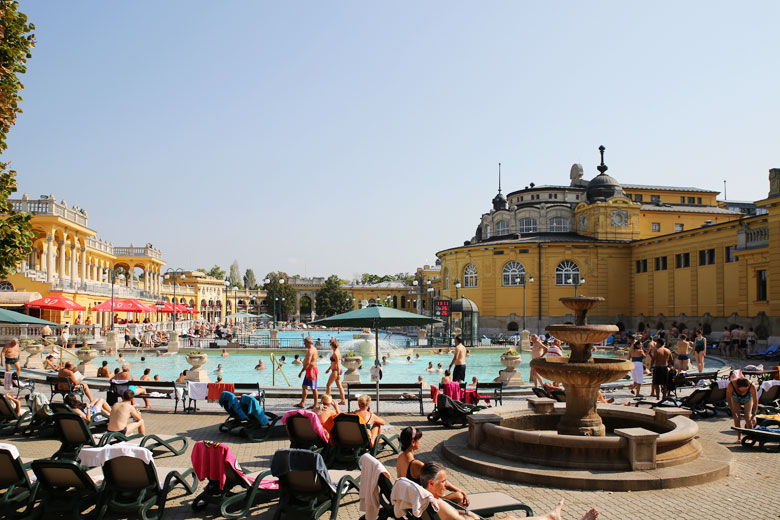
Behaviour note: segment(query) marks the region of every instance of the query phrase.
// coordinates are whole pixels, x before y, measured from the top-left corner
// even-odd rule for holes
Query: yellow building
[[[632,330],[643,324],[653,328],[676,321],[693,328],[700,324],[717,331],[732,323],[754,328],[761,337],[780,334],[780,284],[771,285],[772,280],[780,279],[780,257],[768,254],[772,247],[780,248],[780,206],[780,170],[770,170],[770,197],[755,204],[754,217],[719,206],[716,192],[695,188],[656,186],[622,185],[607,174],[602,154],[599,174],[588,183],[582,179],[582,166],[573,165],[568,186],[530,186],[503,196],[499,190],[490,211],[482,215],[474,236],[466,244],[437,252],[441,267],[441,294],[446,297],[466,296],[479,306],[482,332],[488,334],[522,329],[541,330],[550,323],[573,320],[558,298],[579,294],[606,297],[606,302],[594,308],[594,323],[617,323]]]

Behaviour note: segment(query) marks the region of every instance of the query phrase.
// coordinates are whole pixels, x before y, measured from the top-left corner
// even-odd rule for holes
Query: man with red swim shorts
[[[309,388],[313,390],[314,405],[318,404],[318,397],[317,382],[318,372],[317,363],[318,357],[317,350],[314,346],[312,336],[307,336],[304,340],[304,344],[306,351],[302,364],[302,369],[299,374],[300,377],[305,374],[302,385],[302,395],[301,402],[295,406],[301,408],[305,408],[305,405]]]

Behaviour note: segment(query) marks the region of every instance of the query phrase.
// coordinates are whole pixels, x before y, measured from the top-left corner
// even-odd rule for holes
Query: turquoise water
[[[279,331],[278,337],[283,346],[289,345],[293,346],[298,344],[302,345],[304,337],[310,336],[316,341],[318,338],[326,347],[331,338],[335,338],[342,344],[353,339],[354,335],[362,332],[359,330],[345,330],[341,331],[308,329],[304,330]],[[379,336],[379,340],[386,340],[395,345],[400,346],[406,346],[408,337],[397,334],[389,334],[384,331],[380,331]],[[263,344],[268,345],[268,341],[270,337],[270,331],[267,329],[260,329],[253,332],[250,338],[250,344]]]
[[[270,367],[270,352],[250,354],[246,353],[235,353],[223,358],[218,351],[210,354],[207,364],[203,367],[208,373],[211,380],[215,381],[219,374],[215,371],[219,363],[223,365],[222,377],[225,382],[259,382],[261,386],[273,386],[272,369],[253,370],[261,357],[265,364]],[[430,361],[435,368],[440,362],[445,370],[448,366],[453,356],[421,353],[419,358],[407,364],[405,356],[393,356],[389,358],[389,363],[383,367],[383,382],[390,383],[414,382],[421,374],[429,384],[439,384],[443,373],[425,371]],[[191,368],[183,354],[158,357],[147,355],[142,362],[140,356],[124,355],[124,359],[131,364],[131,372],[136,379],[140,378],[146,368],[151,368],[151,375],[159,374],[162,381],[169,381],[177,379],[180,373]],[[480,381],[489,382],[498,376],[498,371],[504,368],[500,361],[501,349],[487,352],[473,352],[467,359],[467,381],[476,376]],[[291,350],[282,353],[276,352],[277,358],[283,354],[288,360],[282,370],[293,387],[299,387],[302,381],[298,376],[301,366],[290,364],[295,354],[303,355],[303,348],[299,351]],[[319,365],[319,385],[324,386],[329,376],[324,371],[329,368],[329,362],[321,357]],[[523,364],[517,367],[526,382],[529,381],[529,369],[530,353],[523,353]],[[374,358],[364,358],[364,368],[360,371],[362,382],[370,382],[369,370]],[[277,370],[275,385],[283,387],[288,386],[281,373]],[[112,356],[108,359],[111,372],[121,364]],[[105,358],[98,357],[93,362],[99,366]]]

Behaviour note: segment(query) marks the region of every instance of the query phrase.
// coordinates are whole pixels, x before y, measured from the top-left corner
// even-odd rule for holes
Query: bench
[[[67,395],[76,395],[83,399],[84,395],[83,387],[79,384],[73,384],[68,378],[55,376],[46,376],[46,383],[50,385],[50,400],[53,401],[54,396],[58,394],[61,395],[64,400]],[[63,388],[67,384],[67,390]]]
[[[117,398],[131,385],[142,387],[146,390],[147,394],[136,394],[135,398],[175,400],[174,413],[177,413],[179,401],[184,405],[186,392],[186,386],[182,383],[178,383],[171,381],[156,381],[136,380],[128,381],[111,379],[108,393],[113,395],[110,399],[107,395],[107,401],[109,405],[113,405]],[[153,393],[162,394],[164,395],[149,395]]]
[[[265,410],[265,391],[261,389],[258,382],[253,383],[234,383],[234,392],[237,398],[239,398],[244,395],[258,394],[255,397],[263,410]],[[188,394],[189,401],[185,411],[192,412],[197,411],[197,400],[191,399]],[[186,387],[186,382],[182,384]]]
[[[357,400],[359,394],[367,393],[371,395],[376,401],[380,395],[384,400],[403,401],[418,401],[420,406],[420,414],[424,416],[423,401],[423,392],[421,383],[379,383],[379,396],[376,395],[377,386],[376,383],[346,383],[347,412],[349,413],[351,408],[351,401]],[[409,398],[410,393],[415,395]]]
[[[476,395],[479,396],[479,400],[488,397],[481,392],[483,390],[492,390],[492,397],[493,401],[499,405],[503,404],[502,398],[503,396],[503,383],[497,382],[477,382],[475,390],[476,390]]]

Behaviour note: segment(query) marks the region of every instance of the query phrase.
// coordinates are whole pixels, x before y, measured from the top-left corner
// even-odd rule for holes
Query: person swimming
[[[435,368],[433,366],[433,362],[429,362],[428,366],[426,369],[427,372],[435,372]]]

